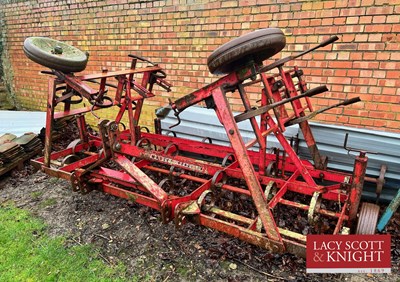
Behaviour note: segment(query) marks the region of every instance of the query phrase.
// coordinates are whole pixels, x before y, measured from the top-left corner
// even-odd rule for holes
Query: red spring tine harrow
[[[33,164],[49,175],[70,180],[74,191],[85,193],[95,189],[159,210],[163,223],[174,221],[177,227],[190,222],[210,227],[275,252],[289,252],[304,256],[306,237],[299,228],[279,227],[276,222],[289,209],[296,209],[309,225],[309,233],[347,234],[354,227],[361,196],[367,163],[365,151],[356,158],[352,175],[327,169],[327,158],[320,155],[308,122],[315,115],[331,108],[358,102],[359,98],[346,100],[336,105],[316,111],[312,107],[310,97],[328,91],[325,86],[308,89],[301,70],[296,67],[284,68],[285,63],[323,46],[330,44],[339,38],[334,37],[309,50],[296,55],[278,60],[270,65],[263,65],[262,61],[278,53],[285,45],[285,37],[279,29],[271,28],[252,32],[231,41],[214,51],[208,59],[208,65],[211,73],[225,74],[216,81],[173,102],[167,107],[159,109],[155,121],[155,133],[142,132],[139,122],[144,99],[154,97],[153,88],[155,84],[170,92],[171,85],[165,80],[166,76],[161,67],[141,57],[132,55],[131,68],[127,70],[78,76],[73,73],[81,71],[86,67],[87,55],[71,46],[46,38],[30,37],[24,43],[25,54],[34,61],[52,69],[49,79],[45,148],[44,157],[33,160]],[[204,101],[208,108],[214,109],[228,136],[231,147],[161,135],[161,119],[172,109],[180,124],[179,114],[187,108]],[[76,117],[80,138],[61,151],[51,152],[53,120],[72,115]],[[298,123],[314,161],[301,160],[283,134],[287,127]],[[88,133],[84,114],[104,107],[113,107],[117,110],[115,120],[102,120],[98,123],[99,135]],[[245,111],[234,117],[225,94],[235,91],[240,95]],[[248,143],[243,142],[237,123],[249,119],[256,138]],[[270,133],[275,135],[283,149],[267,153],[267,137]],[[252,105],[247,92],[249,88],[259,87],[261,99],[257,108]],[[92,105],[71,110],[71,104],[80,102],[85,97]],[[129,122],[129,129],[121,128],[121,119],[126,112]],[[329,220],[330,227],[321,228],[321,222],[325,219]],[[266,71],[277,69],[279,73],[267,76]],[[63,110],[54,112],[59,103],[64,103]],[[138,61],[149,65],[142,68],[136,68]],[[115,94],[111,99],[110,88],[115,88]],[[258,150],[250,150],[257,142]],[[99,84],[95,89],[91,86],[93,82]],[[259,123],[255,117],[261,116]]]

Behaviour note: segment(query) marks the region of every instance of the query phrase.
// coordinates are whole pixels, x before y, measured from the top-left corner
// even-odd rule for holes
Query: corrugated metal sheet
[[[386,181],[381,198],[386,201],[391,199],[400,187],[400,134],[391,133],[324,124],[310,123],[315,139],[322,154],[328,156],[329,160],[329,168],[352,172],[355,157],[356,153],[349,154],[343,147],[345,134],[349,132],[348,146],[351,147],[373,152],[378,152],[378,154],[368,154],[369,159],[367,171],[368,176],[378,177],[380,168],[382,164],[386,164],[388,168],[386,175]],[[229,145],[227,136],[224,129],[215,114],[214,110],[198,107],[190,107],[180,114],[182,121],[179,126],[173,128],[172,130],[177,133],[178,137],[196,140],[200,140],[205,137],[210,137],[215,144]],[[291,126],[285,131],[284,135],[288,138],[299,135],[299,155],[303,158],[310,159],[310,155],[304,139],[298,126]],[[255,138],[249,121],[245,121],[238,124],[245,142]],[[178,122],[171,111],[168,116],[162,121],[162,128],[167,131],[169,126]],[[274,136],[270,135],[268,138],[268,147],[280,147],[279,143]],[[371,198],[375,197],[374,191],[375,187],[369,186],[365,188],[365,196]]]
[[[200,107],[190,107],[180,114],[181,121],[180,125],[171,129],[172,130],[177,133],[178,137],[200,141],[205,137],[210,137],[213,141],[213,143],[227,146],[230,145],[225,130],[222,126],[217,117],[214,110]],[[255,138],[251,126],[250,122],[247,120],[237,124],[242,134],[244,141],[247,142]],[[170,130],[169,126],[177,123],[177,120],[172,111],[171,111],[166,118],[162,120],[162,128],[165,130]],[[283,134],[288,138],[298,135],[298,126],[292,126]],[[278,141],[272,134],[268,138],[268,148],[277,147],[281,147]]]
[[[0,111],[0,136],[6,133],[10,133],[15,135],[20,136],[28,132],[32,132],[39,135],[41,128],[45,127],[46,113],[44,112],[17,111]]]

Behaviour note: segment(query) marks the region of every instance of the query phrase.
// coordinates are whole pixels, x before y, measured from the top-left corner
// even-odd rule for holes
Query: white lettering
[[[327,252],[327,262],[336,262],[336,261],[333,257],[332,255],[336,253],[337,252]]]
[[[177,160],[151,153],[152,154],[146,155],[148,154],[144,154],[141,156],[152,160],[157,161],[173,166],[177,166],[189,169],[195,171],[204,172],[204,168],[200,166],[187,163]]]

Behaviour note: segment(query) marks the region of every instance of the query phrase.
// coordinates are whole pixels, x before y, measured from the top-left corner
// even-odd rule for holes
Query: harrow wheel
[[[310,203],[308,211],[308,221],[310,225],[314,226],[319,219],[318,212],[320,210],[321,202],[322,198],[320,193],[318,192],[314,192],[314,193],[310,202]]]
[[[369,203],[363,203],[360,210],[359,217],[356,230],[356,234],[371,234],[369,235],[375,234],[375,232],[377,224],[379,212],[379,206],[375,204]]]
[[[267,28],[266,29],[262,29],[243,35],[228,42],[218,48],[208,57],[207,64],[209,69],[212,74],[224,74],[229,73],[247,64],[252,61],[260,63],[264,60],[269,58],[276,54],[285,47],[286,41],[284,34],[279,28]]]
[[[88,60],[88,56],[80,50],[70,45],[50,38],[42,37],[28,37],[24,42],[23,50],[28,58],[35,62],[48,68],[67,73],[84,71]]]
[[[62,162],[61,163],[62,168],[64,166],[80,160],[80,158],[76,155],[70,154],[63,158]]]

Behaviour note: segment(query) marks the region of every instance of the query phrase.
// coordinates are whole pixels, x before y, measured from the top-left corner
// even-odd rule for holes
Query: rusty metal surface
[[[144,173],[135,165],[129,160],[124,156],[120,155],[115,156],[115,161],[131,176],[137,181],[141,183],[142,186],[146,188],[148,192],[156,198],[161,205],[167,198],[169,196],[150,178]]]

